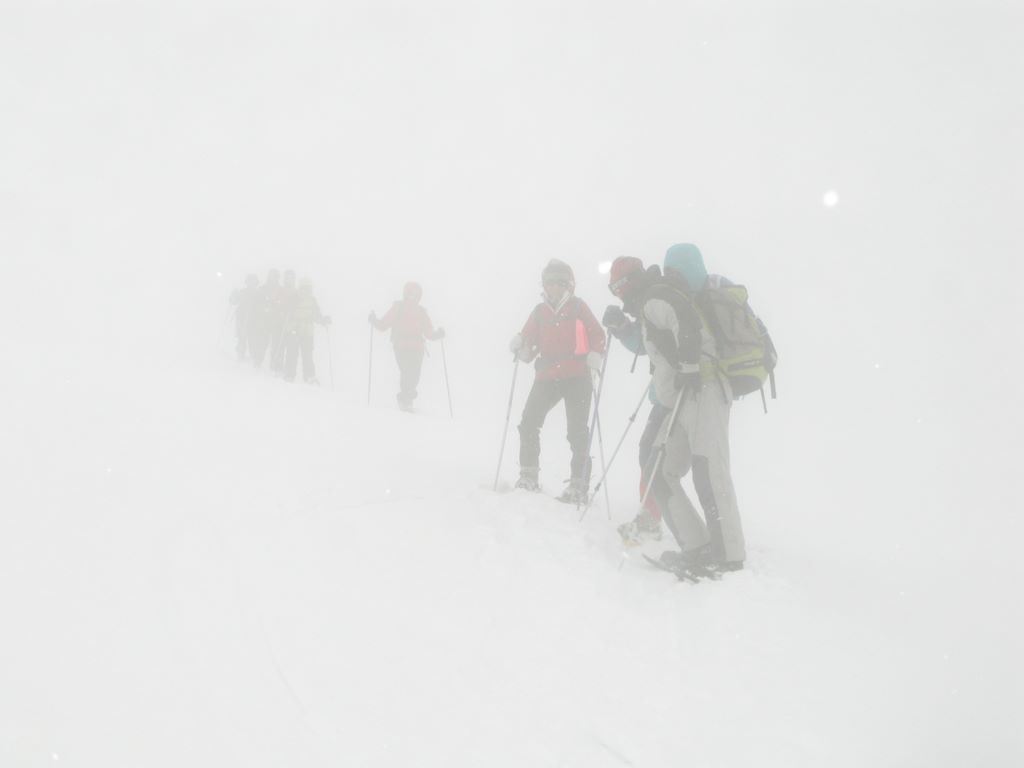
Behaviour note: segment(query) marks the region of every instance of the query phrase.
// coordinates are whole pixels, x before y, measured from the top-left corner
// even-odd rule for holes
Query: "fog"
[[[599,316],[612,299],[599,266],[622,254],[657,264],[673,242],[698,243],[711,270],[746,285],[779,350],[779,396],[765,416],[753,398],[735,404],[731,433],[734,473],[755,571],[737,576],[749,591],[714,608],[716,583],[697,599],[676,590],[640,607],[687,627],[697,607],[736,617],[802,601],[808,584],[843,584],[834,604],[824,597],[795,625],[764,619],[782,639],[836,613],[880,643],[916,647],[892,621],[902,614],[939,652],[959,655],[962,666],[921,676],[958,693],[917,731],[864,733],[863,751],[840,754],[808,737],[769,753],[765,765],[887,764],[866,745],[887,745],[889,755],[930,756],[918,764],[1019,764],[1024,683],[1018,661],[1021,520],[1013,483],[1023,414],[1014,384],[1019,365],[1024,149],[1023,9],[1018,3],[404,2],[13,3],[0,3],[0,257],[9,282],[0,306],[3,433],[0,448],[8,485],[0,521],[0,574],[12,647],[0,663],[0,757],[11,765],[45,765],[73,742],[71,765],[163,765],[163,760],[68,736],[108,710],[131,732],[131,717],[113,695],[91,699],[81,675],[95,658],[51,607],[74,604],[70,583],[98,572],[93,540],[122,553],[176,530],[175,515],[214,525],[259,584],[305,545],[275,550],[269,522],[305,541],[308,505],[351,503],[361,519],[376,482],[401,484],[446,531],[461,505],[546,528],[520,498],[498,508],[488,497],[512,376],[507,345],[539,298],[541,267],[555,257],[575,268],[577,292]],[[391,756],[323,737],[328,719],[362,717],[368,734],[386,722],[319,689],[269,696],[300,699],[316,735],[254,704],[229,736],[180,700],[202,728],[191,764],[502,764],[489,747],[524,741],[513,726],[472,746]],[[272,267],[309,276],[332,332],[316,331],[320,390],[283,383],[233,362],[229,293]],[[370,309],[382,314],[409,280],[420,281],[433,322],[443,326],[455,419],[449,422],[438,346],[431,346],[416,423],[391,413],[396,373],[385,335],[375,338],[370,408],[366,407]],[[619,345],[612,348],[601,411],[606,449],[618,437],[648,378]],[[635,433],[612,475],[613,511],[599,510],[586,529],[592,537],[636,511]],[[507,765],[603,765],[568,736],[534,735],[550,752],[510,752]],[[549,490],[560,483],[568,459],[559,408],[544,431],[543,464]],[[614,562],[581,566],[605,584],[674,586]],[[256,548],[232,494],[255,499],[276,481]],[[915,590],[917,603],[875,615],[860,578],[893,595]],[[510,523],[495,522],[497,559],[538,545]],[[668,746],[610,764],[686,765],[685,728],[678,763]],[[116,466],[117,456],[139,481],[109,497],[97,474]],[[739,765],[755,756],[700,746],[698,765]],[[215,569],[227,561],[187,533],[181,551]],[[846,703],[862,713],[887,695],[881,682]],[[183,608],[182,631],[204,636],[204,613]],[[956,722],[965,730],[956,750],[932,749]],[[274,752],[236,746],[280,729]],[[502,477],[514,480],[517,437],[511,430]],[[615,593],[605,607],[622,621],[663,621],[617,608]],[[519,367],[514,424],[533,373]],[[748,711],[708,694],[747,724],[769,704]],[[331,583],[338,574],[304,562],[311,582]],[[119,610],[89,612],[99,635]],[[130,565],[102,587],[140,580]],[[160,749],[160,736],[141,731],[137,745]],[[832,693],[828,673],[805,703]],[[198,691],[214,673],[198,668],[189,679]],[[267,616],[295,595],[251,609]],[[140,603],[160,613],[160,598],[140,593]],[[650,671],[683,675],[671,659]],[[63,686],[52,659],[69,658]],[[838,717],[808,728],[826,736]],[[881,678],[902,662],[883,658]],[[401,540],[378,538],[382,554]]]

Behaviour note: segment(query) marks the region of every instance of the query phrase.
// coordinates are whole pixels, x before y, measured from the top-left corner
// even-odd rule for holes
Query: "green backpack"
[[[717,363],[720,370],[729,380],[735,399],[754,392],[760,392],[767,412],[767,407],[764,395],[764,383],[769,381],[772,399],[776,398],[774,371],[777,360],[777,352],[765,326],[749,306],[747,288],[739,285],[724,285],[719,281],[712,280],[710,286],[696,293],[696,305],[714,338],[718,355]]]

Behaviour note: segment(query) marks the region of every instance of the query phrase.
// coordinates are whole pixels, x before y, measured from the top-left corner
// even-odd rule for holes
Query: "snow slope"
[[[371,409],[354,394],[284,384],[221,355],[197,354],[194,368],[121,370],[103,382],[76,379],[35,381],[35,398],[61,407],[13,413],[7,448],[8,496],[21,503],[5,514],[0,559],[4,631],[1,765],[221,765],[794,766],[1012,765],[1021,754],[1012,676],[1014,646],[998,632],[1002,606],[985,585],[998,581],[897,560],[879,568],[872,555],[833,554],[756,533],[774,527],[769,511],[747,506],[753,547],[748,570],[713,584],[685,585],[622,552],[605,509],[596,506],[581,525],[575,511],[545,496],[490,491],[499,421],[448,418],[438,398],[415,417],[395,411],[382,395]],[[630,516],[631,457],[614,485],[615,523]],[[507,458],[503,491],[514,472]]]

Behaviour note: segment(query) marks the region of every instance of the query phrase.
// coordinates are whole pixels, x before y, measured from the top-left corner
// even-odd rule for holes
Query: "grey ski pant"
[[[425,350],[421,348],[402,348],[395,345],[394,352],[400,373],[400,390],[395,397],[399,402],[412,403],[418,395],[417,389],[421,375]]]
[[[711,542],[713,555],[720,561],[741,562],[745,559],[745,546],[738,506],[731,476],[728,430],[733,395],[726,380],[720,387],[717,382],[707,383],[696,396],[687,397],[677,417],[677,426],[665,446],[665,453],[654,490],[659,497],[659,505],[665,512],[664,519],[684,552]],[[692,469],[695,488],[705,515],[703,520],[681,486],[681,479]],[[657,444],[665,442],[669,426],[666,419],[658,435]]]

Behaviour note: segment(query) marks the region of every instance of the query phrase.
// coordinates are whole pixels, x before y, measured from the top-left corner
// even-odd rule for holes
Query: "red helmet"
[[[644,267],[642,261],[636,257],[620,256],[615,259],[611,266],[609,278],[609,288],[613,295],[620,297],[633,276],[644,271]]]

